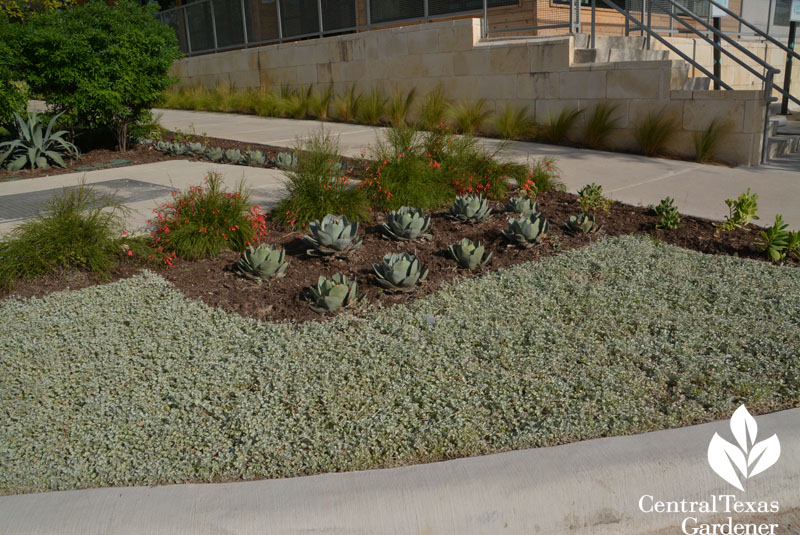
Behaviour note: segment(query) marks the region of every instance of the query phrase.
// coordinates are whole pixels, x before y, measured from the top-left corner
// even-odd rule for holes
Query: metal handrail
[[[680,9],[687,15],[701,25],[729,43],[734,47],[760,66],[766,70],[765,74],[761,74],[720,45],[679,17],[665,10],[663,12],[681,23],[715,48],[718,49],[760,80],[766,84],[767,82],[767,73],[771,71],[774,76],[778,74],[782,71],[774,67],[742,46],[724,32],[717,32],[714,27],[693,13],[687,8],[679,4],[673,0],[665,0],[676,7]],[[773,83],[773,89],[800,105],[800,100]],[[658,3],[651,0],[651,5]]]
[[[614,2],[606,3],[626,18],[626,22],[633,22],[642,31],[650,35],[687,62],[723,87],[728,90],[732,90],[732,87],[727,84],[694,60],[666,40],[661,37],[644,23],[637,20],[626,11],[616,6]]]
[[[755,32],[755,34],[763,38],[778,47],[785,52],[798,59],[800,59],[800,54],[799,54],[784,44],[772,37],[744,19],[723,5],[714,0],[708,0],[710,4],[716,7],[739,22]]]

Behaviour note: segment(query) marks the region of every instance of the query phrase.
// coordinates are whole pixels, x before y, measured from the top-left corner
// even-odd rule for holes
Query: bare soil
[[[602,227],[599,233],[588,235],[570,235],[563,229],[567,219],[580,212],[576,195],[559,192],[547,192],[538,196],[540,209],[550,222],[550,236],[540,245],[527,250],[509,245],[500,232],[507,227],[508,214],[503,212],[501,203],[493,203],[494,212],[487,221],[472,226],[448,219],[446,209],[432,212],[433,227],[431,240],[414,242],[396,242],[383,239],[379,228],[385,220],[385,213],[374,213],[370,225],[362,225],[363,245],[351,252],[347,259],[323,259],[308,256],[302,240],[303,232],[284,228],[270,220],[268,241],[286,249],[290,264],[285,277],[262,283],[247,280],[234,274],[229,267],[241,256],[236,252],[224,252],[219,258],[194,261],[176,261],[173,268],[159,272],[188,297],[227,311],[260,320],[301,322],[322,320],[326,318],[312,311],[306,298],[307,287],[315,283],[320,275],[328,276],[340,272],[357,281],[365,301],[387,306],[407,302],[434,292],[443,284],[458,278],[470,278],[519,263],[536,260],[589,244],[602,237],[632,234],[647,234],[662,242],[710,254],[728,255],[763,260],[763,255],[753,246],[758,231],[742,229],[723,233],[709,220],[686,216],[678,230],[656,230],[659,218],[649,209],[614,202],[607,213],[600,213],[597,218]],[[428,279],[411,293],[389,293],[375,285],[372,265],[379,262],[386,253],[403,251],[418,254],[423,264],[429,268]],[[91,275],[75,271],[40,280],[19,283],[12,292],[0,293],[0,297],[17,296],[23,297],[38,296],[69,288],[76,289],[99,283]],[[471,273],[459,267],[449,256],[448,247],[465,237],[482,242],[495,254],[484,269]],[[127,278],[144,268],[125,262],[114,272],[113,279]]]

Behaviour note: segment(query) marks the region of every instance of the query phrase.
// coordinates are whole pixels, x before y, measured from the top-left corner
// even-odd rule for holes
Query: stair
[[[589,48],[590,44],[589,36],[583,34],[576,35],[573,62],[577,64],[619,62],[646,61],[659,61],[669,59],[669,50],[649,50],[645,48],[645,41],[644,37],[596,36],[595,48]]]
[[[800,153],[800,121],[788,121],[786,116],[775,116],[770,119],[768,146],[768,156],[770,159],[783,157],[798,153]]]

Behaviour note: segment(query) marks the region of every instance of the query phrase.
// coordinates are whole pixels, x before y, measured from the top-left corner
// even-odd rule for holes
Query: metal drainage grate
[[[55,195],[75,189],[80,186],[68,186],[70,187],[59,188],[8,195],[0,195],[0,223],[32,218],[44,209],[45,204]],[[129,179],[118,179],[88,184],[95,192],[101,195],[114,197],[121,204],[126,204],[149,200],[170,194],[175,189],[166,186]]]

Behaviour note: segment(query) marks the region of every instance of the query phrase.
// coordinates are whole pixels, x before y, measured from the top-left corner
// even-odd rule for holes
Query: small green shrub
[[[453,106],[450,111],[453,122],[458,132],[463,134],[472,136],[480,132],[482,128],[491,116],[492,112],[486,109],[486,99],[480,99],[471,103],[465,102],[461,102]]]
[[[694,142],[697,162],[704,163],[710,161],[714,152],[724,137],[727,131],[726,125],[715,117],[704,131],[694,133]]]
[[[667,197],[661,201],[659,205],[653,208],[656,215],[660,217],[659,223],[657,223],[656,228],[663,229],[676,229],[680,227],[681,218],[677,208],[674,203],[674,201],[671,197]]]
[[[24,75],[33,93],[39,95],[57,112],[64,112],[65,121],[77,128],[109,128],[114,132],[120,150],[127,151],[129,127],[145,118],[145,114],[161,101],[164,92],[174,80],[168,75],[173,61],[181,56],[175,31],[152,16],[157,7],[152,4],[143,7],[131,0],[121,0],[111,5],[101,2],[91,2],[81,6],[52,12],[30,19],[19,34],[25,67]]]
[[[123,236],[123,218],[124,212],[115,199],[99,195],[90,187],[82,184],[53,197],[36,217],[13,229],[7,237],[0,242],[0,287],[11,288],[18,280],[29,280],[69,269],[85,269],[101,280],[107,280],[120,258],[130,256],[148,256],[152,253],[143,241]]]
[[[53,132],[53,128],[60,115],[53,116],[45,129],[37,113],[33,112],[24,120],[19,114],[14,113],[16,121],[16,139],[0,144],[0,167],[7,161],[7,168],[13,171],[28,167],[32,169],[49,169],[52,163],[65,168],[64,157],[76,158],[80,155],[76,146],[65,139],[66,131]]]
[[[760,251],[764,253],[767,258],[774,262],[779,262],[785,260],[789,254],[800,261],[800,231],[793,232],[788,229],[788,225],[783,220],[781,214],[777,214],[773,225],[760,232],[760,239],[756,239],[756,245]]]
[[[15,49],[17,41],[15,35],[20,25],[9,24],[5,16],[0,12],[0,51],[0,126],[8,125],[13,122],[13,113],[22,111],[27,101],[25,86],[20,79],[18,61],[19,53]]]
[[[603,187],[594,183],[585,186],[578,191],[578,202],[582,212],[595,214],[599,211],[608,212],[612,201],[603,196]]]
[[[218,256],[221,251],[228,250],[242,251],[248,246],[259,242],[266,237],[265,217],[258,206],[249,203],[250,193],[241,182],[235,191],[229,192],[224,190],[221,175],[212,172],[207,175],[204,185],[192,187],[186,191],[173,194],[173,201],[158,207],[156,211],[156,219],[150,222],[153,227],[152,236],[154,245],[164,252],[188,260]]]
[[[746,192],[741,194],[736,200],[729,198],[724,201],[729,209],[729,214],[726,218],[726,221],[720,226],[724,230],[729,231],[747,226],[751,220],[758,220],[757,212],[758,208],[758,194],[750,194],[750,187]]]
[[[388,100],[379,88],[375,88],[363,99],[359,108],[358,115],[359,122],[363,124],[374,125],[380,124],[383,118],[386,113]]]
[[[584,139],[587,145],[592,148],[600,148],[605,147],[605,141],[614,129],[618,128],[620,120],[614,116],[619,105],[603,102],[596,106],[586,124],[584,135]]]
[[[433,159],[425,149],[423,136],[417,131],[407,127],[387,129],[384,139],[379,140],[371,154],[371,161],[361,178],[360,189],[367,195],[372,207],[383,210],[396,210],[404,206],[413,206],[423,210],[439,207],[447,203],[454,193],[440,170],[440,164]]]
[[[392,95],[388,105],[388,113],[392,126],[397,127],[401,127],[406,125],[410,111],[416,96],[416,89],[412,88],[405,95],[400,91],[396,89]]]
[[[357,92],[355,86],[351,85],[344,95],[338,95],[333,99],[332,106],[334,113],[334,117],[339,120],[345,122],[349,122],[354,120],[358,117],[360,108],[363,98],[361,94]]]
[[[666,108],[660,109],[662,110],[650,112],[638,126],[634,129],[634,137],[642,152],[648,156],[657,156],[663,154],[665,146],[669,142],[679,129],[679,120],[672,115],[667,114]]]
[[[532,117],[530,117],[528,105],[516,109],[506,105],[501,112],[496,116],[495,125],[500,135],[504,139],[522,139],[527,137],[535,131],[536,124]]]
[[[362,190],[357,187],[351,187],[347,173],[341,173],[341,155],[337,138],[325,130],[321,131],[296,147],[296,157],[290,157],[291,153],[285,153],[287,162],[284,171],[287,177],[285,198],[273,211],[274,218],[283,224],[302,227],[313,221],[321,219],[328,213],[342,214],[352,221],[366,221],[369,215],[368,204]]]
[[[436,89],[428,93],[423,100],[419,110],[418,125],[421,129],[430,131],[440,129],[443,125],[450,106],[450,102],[445,95],[442,87],[439,85]]]
[[[534,161],[529,167],[528,176],[523,180],[518,182],[519,187],[531,198],[535,199],[537,193],[553,190],[560,191],[565,191],[565,186],[560,180],[560,170],[553,158],[542,158]]]
[[[546,122],[539,126],[538,131],[538,135],[547,141],[554,144],[558,144],[564,141],[583,112],[581,108],[569,108],[565,107],[560,111],[558,115],[551,113]]]

